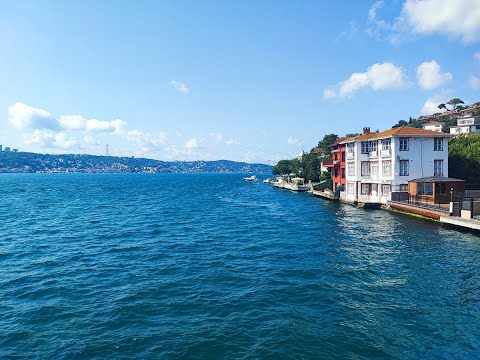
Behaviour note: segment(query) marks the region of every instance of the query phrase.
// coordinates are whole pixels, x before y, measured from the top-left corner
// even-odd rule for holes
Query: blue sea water
[[[0,179],[0,359],[392,359],[472,359],[480,357],[480,238],[474,234],[445,229],[437,224],[383,211],[369,211],[279,189],[260,183],[244,183],[238,175],[80,174],[1,174]]]

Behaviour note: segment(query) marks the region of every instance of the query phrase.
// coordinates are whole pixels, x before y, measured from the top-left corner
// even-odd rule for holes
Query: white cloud
[[[223,139],[223,134],[220,132],[214,132],[216,133],[212,133],[211,136],[215,138],[218,141],[222,141]]]
[[[299,139],[296,138],[290,137],[287,139],[287,143],[290,145],[294,145],[299,147],[303,145],[303,141],[302,143]]]
[[[24,136],[25,144],[30,145],[37,145],[41,147],[41,148],[69,150],[77,147],[78,144],[77,141],[74,137],[70,137],[63,132],[54,132],[47,130],[41,129],[36,129],[33,133],[25,134]]]
[[[339,34],[334,40],[334,42],[338,42],[343,39],[351,39],[357,34],[358,30],[358,28],[355,22],[354,21],[350,21],[349,23],[349,27],[348,31],[344,31]]]
[[[195,149],[199,147],[197,138],[193,138],[189,140],[183,145],[188,149]]]
[[[323,98],[324,100],[328,100],[336,97],[336,93],[334,89],[330,88],[325,88],[323,94]]]
[[[480,39],[480,0],[408,0],[404,3],[401,18],[405,20],[407,24],[411,26],[413,32],[424,34],[442,34],[462,39],[465,42],[473,42]]]
[[[424,104],[421,110],[421,114],[424,115],[429,115],[445,111],[446,110],[441,110],[437,107],[442,103],[446,103],[446,101],[448,101],[445,97],[441,96],[435,96],[427,99]]]
[[[229,139],[224,142],[228,145],[238,145],[241,143],[237,140],[232,138],[233,139]]]
[[[110,121],[104,121],[93,119],[86,120],[82,115],[61,115],[58,119],[47,111],[42,109],[38,109],[22,103],[18,102],[8,108],[10,122],[16,127],[20,129],[30,128],[31,129],[43,129],[59,131],[66,130],[70,130],[92,132],[101,132],[117,134],[122,133],[127,124],[124,120],[117,119]]]
[[[479,63],[480,63],[480,52],[475,52],[473,56],[474,60]]]
[[[187,84],[182,83],[174,80],[172,80],[171,82],[170,80],[170,85],[176,90],[181,93],[185,94],[189,94],[190,92],[190,90]]]
[[[133,142],[140,146],[147,148],[158,148],[166,144],[167,140],[167,134],[161,131],[157,136],[147,132],[143,132],[137,129],[129,130],[125,135],[127,141]]]
[[[360,73],[354,73],[346,80],[336,85],[327,87],[324,91],[324,99],[328,100],[337,97],[349,97],[362,88],[369,87],[376,91],[392,89],[399,89],[407,87],[408,85],[404,71],[400,68],[389,62],[377,63],[369,67],[366,72]]]
[[[57,120],[47,111],[42,109],[38,109],[22,103],[18,102],[8,108],[9,117],[9,121],[16,127],[20,129],[28,128],[35,129],[41,129],[58,130],[60,127]]]
[[[177,130],[176,129],[175,134],[177,137],[182,137],[183,135],[183,133],[181,131]]]
[[[469,80],[469,85],[472,89],[476,90],[480,90],[480,77],[473,75],[472,75]]]
[[[451,38],[458,38],[467,43],[471,43],[480,40],[480,0],[406,0],[403,4],[401,13],[393,21],[389,22],[378,19],[378,10],[384,6],[383,1],[376,1],[369,11],[368,22],[374,26],[366,31],[373,36],[378,37],[382,31],[388,33],[388,37],[393,43],[397,43],[409,35],[431,35],[438,34],[447,36]]]
[[[426,90],[431,90],[437,88],[442,85],[452,80],[453,78],[452,74],[448,72],[444,73],[440,73],[440,65],[434,60],[428,62],[424,62],[418,66],[416,72],[419,86]]]

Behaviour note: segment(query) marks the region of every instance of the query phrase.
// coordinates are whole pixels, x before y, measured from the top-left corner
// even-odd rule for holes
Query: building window
[[[372,193],[374,192],[378,194],[378,184],[372,184]]]
[[[354,192],[354,184],[352,183],[348,183],[347,186],[347,193],[349,194],[353,194]]]
[[[383,184],[382,187],[382,194],[385,195],[389,195],[391,191],[391,185],[387,184]]]
[[[361,153],[364,154],[368,154],[369,151],[368,146],[368,142],[366,141],[362,141],[361,144]]]
[[[400,176],[408,176],[409,174],[409,161],[407,160],[400,160]]]
[[[336,161],[337,161],[337,154],[335,153],[333,157],[333,160]]]
[[[400,184],[400,191],[403,192],[408,192],[408,184]]]
[[[385,139],[383,140],[382,141],[382,150],[390,150],[390,148],[391,140],[389,139]]]
[[[344,179],[345,177],[345,168],[342,168],[341,171],[341,178]]]
[[[352,143],[348,143],[347,146],[347,152],[350,153],[354,153],[354,144]]]
[[[334,177],[338,177],[338,169],[334,169]]]
[[[432,195],[433,193],[433,184],[431,183],[417,183],[417,194],[420,195]]]
[[[400,146],[399,150],[402,151],[408,151],[409,147],[409,139],[407,138],[400,138]]]
[[[391,176],[391,160],[385,160],[387,161],[382,161],[382,172],[383,176]]]
[[[434,176],[443,176],[443,160],[434,160]]]
[[[361,194],[364,195],[371,195],[371,191],[370,184],[361,184]]]
[[[370,147],[369,145],[370,149],[370,152],[375,153],[377,152],[377,141],[373,141],[369,143]]]
[[[344,162],[345,162],[345,152],[342,152],[341,155],[341,161]]]
[[[378,162],[371,162],[370,165],[370,173],[372,178],[374,179],[378,178]]]
[[[361,164],[361,176],[369,176],[370,174],[370,163],[367,161],[362,161]]]
[[[434,151],[443,151],[443,138],[434,138]]]
[[[347,172],[349,176],[354,176],[355,174],[355,166],[353,162],[349,162],[348,165],[348,170]]]

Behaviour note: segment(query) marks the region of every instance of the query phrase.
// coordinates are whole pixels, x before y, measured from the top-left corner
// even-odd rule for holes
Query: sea
[[[476,359],[480,358],[480,236],[445,228],[436,223],[382,210],[366,210],[272,187],[264,183],[244,183],[240,174],[0,174],[0,359]]]

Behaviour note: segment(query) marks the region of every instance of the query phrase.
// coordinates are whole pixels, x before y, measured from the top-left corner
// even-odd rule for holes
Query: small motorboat
[[[265,180],[264,178],[263,183],[267,184],[271,184],[273,181],[273,179],[269,178],[266,179]]]
[[[243,178],[244,181],[251,182],[257,182],[259,181],[257,177],[255,175],[251,175],[253,176]]]

